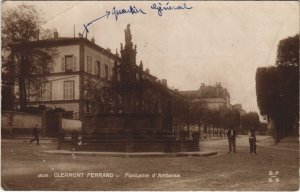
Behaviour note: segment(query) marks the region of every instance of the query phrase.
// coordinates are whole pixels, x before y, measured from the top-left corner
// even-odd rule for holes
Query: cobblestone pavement
[[[2,162],[1,166],[2,170],[1,181],[3,189],[18,190],[198,190],[255,190],[259,191],[264,190],[279,190],[283,191],[290,190],[297,190],[299,186],[299,152],[295,146],[299,146],[298,139],[283,140],[282,144],[274,145],[265,139],[257,147],[258,155],[253,155],[249,154],[249,144],[246,136],[239,136],[237,140],[237,154],[227,154],[228,147],[226,139],[205,141],[199,143],[202,151],[218,151],[218,155],[210,157],[140,157],[136,158],[116,157],[82,156],[72,154],[68,155],[55,155],[42,153],[42,151],[56,149],[56,144],[49,142],[43,143],[39,146],[25,142],[19,141],[10,142],[9,140],[2,143]]]

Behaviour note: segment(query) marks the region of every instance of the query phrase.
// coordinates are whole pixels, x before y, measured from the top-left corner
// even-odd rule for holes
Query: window
[[[51,87],[51,82],[46,82],[48,83],[42,83],[42,101],[51,101],[52,97],[51,96],[51,89],[52,85]]]
[[[76,63],[76,56],[72,55],[67,55],[61,58],[61,71],[64,72],[69,72],[76,71],[77,68]]]
[[[64,100],[74,100],[74,81],[64,81]]]
[[[109,66],[105,65],[105,79],[108,80],[108,67]]]
[[[88,56],[87,57],[87,72],[92,74],[92,57]]]
[[[65,70],[66,72],[70,72],[73,71],[73,56],[65,56]]]
[[[41,98],[42,92],[41,90],[42,84],[37,84],[39,85],[31,83],[29,85],[28,83],[28,88],[25,89],[27,89],[28,99],[30,101],[40,101],[43,99]]]
[[[49,65],[49,69],[50,67],[49,72],[52,73],[54,72],[54,64],[51,62]]]
[[[101,75],[101,68],[100,61],[97,61],[96,64],[95,72],[96,76],[97,76],[101,77],[100,73]]]
[[[42,67],[43,73],[46,74],[50,74],[48,73],[53,72],[53,63],[46,63],[48,64],[44,64]]]

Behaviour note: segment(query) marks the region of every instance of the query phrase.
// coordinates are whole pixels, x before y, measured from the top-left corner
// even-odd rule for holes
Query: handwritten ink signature
[[[137,14],[147,14],[144,10],[137,8],[134,6],[129,6],[129,8],[127,9],[118,9],[114,6],[111,10],[112,11],[106,11],[106,14],[93,20],[86,24],[83,24],[84,28],[84,30],[82,34],[81,35],[81,39],[85,33],[89,33],[88,27],[95,22],[101,19],[106,17],[108,19],[110,15],[114,15],[115,16],[115,20],[117,21],[119,17],[119,15],[122,15],[131,13],[132,15]]]
[[[113,8],[111,12],[112,15],[115,15],[116,22],[118,20],[118,16],[124,14],[131,13],[132,15],[140,13],[143,14],[148,14],[141,9],[139,9],[134,6],[130,6],[129,9],[121,9],[119,10],[114,7]]]
[[[88,27],[94,23],[95,22],[101,19],[106,17],[107,20],[111,15],[114,15],[115,20],[117,21],[120,15],[129,14],[135,15],[136,14],[147,14],[143,9],[137,8],[135,7],[137,6],[131,6],[130,4],[129,8],[123,9],[125,8],[118,9],[114,6],[110,11],[106,11],[106,14],[99,17],[93,20],[86,24],[83,24],[84,28],[84,30],[82,34],[81,33],[81,38],[83,37],[85,33],[89,33],[89,31]],[[169,2],[167,2],[167,3],[163,5],[162,3],[155,3],[151,5],[151,9],[153,10],[157,10],[157,14],[160,16],[162,16],[164,11],[188,10],[194,8],[192,7],[188,7],[185,2],[183,5],[169,5]]]
[[[155,3],[151,5],[151,9],[157,10],[158,15],[161,16],[163,15],[163,11],[167,11],[180,10],[191,9],[194,7],[187,7],[186,3],[183,3],[183,5],[169,5],[169,2],[168,2],[164,5],[161,4],[163,3],[157,3],[157,4]]]

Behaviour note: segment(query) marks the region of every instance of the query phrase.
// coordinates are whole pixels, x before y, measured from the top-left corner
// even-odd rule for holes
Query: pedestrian
[[[72,143],[72,147],[76,147],[78,144],[78,139],[79,135],[78,131],[74,130],[73,132],[72,130],[72,135],[71,139]]]
[[[186,131],[185,130],[181,130],[179,134],[180,134],[180,138],[182,141],[186,140]]]
[[[252,127],[249,131],[249,136],[250,150],[250,154],[254,154],[252,155],[256,154],[256,140],[255,129],[253,128]]]
[[[29,142],[31,143],[36,140],[37,141],[37,145],[39,145],[38,129],[37,127],[39,126],[36,124],[35,124],[32,130],[32,135],[35,137]]]
[[[236,153],[236,132],[234,128],[233,127],[232,125],[229,130],[227,132],[228,141],[229,145],[229,152],[227,153]]]
[[[192,140],[195,141],[196,140],[195,135],[195,131],[193,131],[191,135],[192,136]]]
[[[193,131],[192,134],[193,141],[199,142],[199,132],[195,131]]]

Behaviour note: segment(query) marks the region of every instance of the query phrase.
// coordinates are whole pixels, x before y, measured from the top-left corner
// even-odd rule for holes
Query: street
[[[297,190],[299,186],[299,163],[298,144],[297,139],[283,143],[283,147],[279,148],[281,144],[275,146],[263,141],[257,145],[257,155],[253,155],[249,154],[249,144],[246,136],[239,136],[237,139],[237,153],[233,154],[228,154],[228,146],[227,139],[200,141],[200,147],[202,151],[216,151],[220,154],[209,157],[165,157],[161,158],[149,157],[130,158],[118,157],[112,157],[69,155],[60,155],[46,154],[42,153],[44,150],[55,149],[56,144],[51,142],[43,143],[39,146],[19,140],[12,140],[2,141],[2,187],[7,190],[259,190],[257,191],[266,190]],[[286,150],[289,146],[291,150]]]

